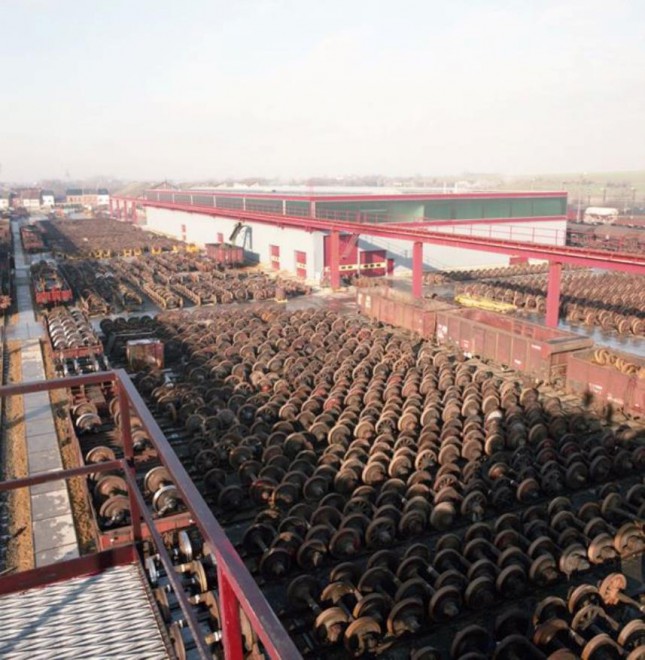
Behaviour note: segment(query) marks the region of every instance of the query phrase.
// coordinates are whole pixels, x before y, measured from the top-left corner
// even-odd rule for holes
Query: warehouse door
[[[298,278],[306,279],[307,275],[307,257],[306,252],[295,250],[295,258],[296,274]]]
[[[280,247],[276,245],[270,245],[270,256],[271,268],[276,271],[280,270]]]

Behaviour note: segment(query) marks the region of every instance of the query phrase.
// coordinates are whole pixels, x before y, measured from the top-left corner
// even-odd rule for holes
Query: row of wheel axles
[[[183,459],[222,521],[249,527],[239,546],[268,591],[296,572],[308,572],[316,581],[315,600],[327,586],[321,574],[351,563],[355,571],[330,582],[348,582],[354,591],[340,600],[372,598],[375,614],[344,615],[337,643],[357,618],[373,617],[364,636],[359,625],[351,630],[349,649],[362,649],[360,639],[398,637],[387,628],[399,588],[410,580],[417,580],[399,600],[413,599],[396,611],[392,626],[404,640],[415,626],[411,613],[423,613],[419,624],[423,629],[437,621],[428,608],[437,588],[454,587],[460,599],[457,615],[481,611],[479,602],[497,604],[533,589],[560,586],[566,576],[609,565],[628,554],[643,551],[642,491],[604,483],[613,478],[634,484],[629,477],[642,469],[645,450],[622,431],[606,431],[582,410],[571,414],[557,398],[542,399],[537,391],[494,376],[485,368],[427,344],[421,347],[404,335],[370,327],[359,321],[319,311],[291,314],[241,311],[232,318],[215,312],[188,319],[176,313],[162,320],[167,336],[181,348],[171,384],[155,374],[141,374],[136,384],[187,447]],[[429,552],[417,576],[397,574],[411,543],[423,541]],[[568,491],[579,492],[573,504],[559,500],[559,511],[539,502]],[[482,520],[516,508],[500,529]],[[469,524],[462,534],[433,541],[438,532]],[[370,592],[364,577],[374,568],[380,584]],[[451,582],[438,582],[431,569],[439,575],[451,570]],[[307,606],[286,614],[308,618]],[[316,601],[322,612],[339,604]],[[434,566],[440,553],[452,566]],[[597,499],[585,508],[580,503],[588,494]],[[376,607],[381,597],[391,604],[385,609]],[[394,547],[396,563],[384,555]]]
[[[183,589],[187,596],[202,633],[202,640],[210,649],[214,657],[220,657],[222,650],[222,624],[214,558],[208,547],[203,545],[199,533],[190,533],[185,530],[166,535],[166,544],[173,563],[173,567],[180,577]],[[185,660],[197,646],[163,566],[153,548],[144,548],[147,555],[145,563],[147,575],[153,591],[153,595],[163,620],[168,628],[169,637],[178,660]],[[248,658],[257,658],[262,657],[257,638],[246,615],[240,608],[240,621],[244,648]]]
[[[608,331],[613,330],[621,334],[631,334],[642,337],[645,333],[645,321],[642,277],[619,274],[608,274],[600,275],[574,271],[563,277],[560,312],[570,323],[582,323],[599,326]],[[507,278],[500,278],[484,282],[476,282],[458,286],[455,292],[480,296],[495,300],[511,303],[530,312],[545,313],[547,286],[546,275]]]

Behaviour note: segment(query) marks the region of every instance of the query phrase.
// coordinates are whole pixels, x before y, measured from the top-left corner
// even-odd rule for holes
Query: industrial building
[[[303,222],[301,227],[268,225],[236,217],[234,212],[278,214],[286,217],[348,222],[356,224],[371,223],[417,227],[446,232],[563,246],[566,236],[566,192],[400,194],[326,194],[260,193],[164,189],[147,191],[144,200],[139,201],[146,209],[147,229],[199,244],[231,242],[244,247],[248,257],[279,270],[289,271],[307,279],[319,281],[330,268],[329,232],[313,229]],[[343,274],[403,274],[412,270],[412,256],[409,241],[364,235],[357,231],[340,234],[340,268]],[[423,250],[424,270],[508,265],[508,256],[439,245],[425,244]],[[123,216],[128,202],[115,197],[113,211]]]

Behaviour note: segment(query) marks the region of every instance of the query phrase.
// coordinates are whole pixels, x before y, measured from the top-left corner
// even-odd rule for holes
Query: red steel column
[[[416,298],[422,298],[423,278],[423,242],[413,242],[412,269],[412,296]]]
[[[340,236],[338,231],[330,231],[329,249],[330,283],[332,290],[338,290],[340,287]]]
[[[549,262],[549,266],[547,288],[546,311],[546,325],[553,328],[557,327],[559,319],[560,290],[561,284],[561,276],[562,264],[557,262]]]
[[[220,596],[219,602],[222,619],[222,624],[221,626],[223,635],[222,640],[224,652],[224,657],[228,660],[243,660],[244,656],[242,645],[242,638],[239,603],[235,593],[229,581],[229,577],[218,558],[217,565],[218,581]]]

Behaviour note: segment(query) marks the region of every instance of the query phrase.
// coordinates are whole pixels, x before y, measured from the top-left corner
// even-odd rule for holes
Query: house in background
[[[0,211],[4,211],[8,209],[10,205],[10,193],[7,191],[0,191]]]
[[[43,190],[41,193],[41,208],[50,209],[54,206],[55,202],[55,196],[53,190]]]
[[[65,199],[66,204],[73,205],[82,205],[83,201],[83,189],[67,189]]]
[[[41,190],[38,188],[26,188],[18,191],[20,200],[19,205],[29,211],[36,211],[40,210],[41,202]]]
[[[80,205],[88,209],[92,209],[100,207],[108,207],[109,203],[109,193],[107,189],[101,188],[99,189],[68,189],[66,193],[66,203],[72,205]]]
[[[107,208],[109,205],[110,196],[108,190],[104,188],[100,188],[97,190],[97,194],[96,207]]]

